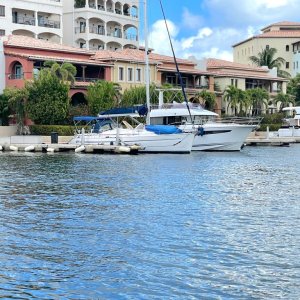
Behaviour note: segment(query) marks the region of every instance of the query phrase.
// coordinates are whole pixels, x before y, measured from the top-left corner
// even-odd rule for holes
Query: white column
[[[89,50],[89,19],[86,19],[86,49]]]

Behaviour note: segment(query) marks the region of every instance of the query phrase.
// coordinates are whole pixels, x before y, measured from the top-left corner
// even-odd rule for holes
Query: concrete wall
[[[0,137],[5,137],[9,136],[16,135],[17,130],[17,126],[0,126]]]
[[[5,59],[3,45],[3,38],[0,38],[0,94],[2,94],[5,87]]]

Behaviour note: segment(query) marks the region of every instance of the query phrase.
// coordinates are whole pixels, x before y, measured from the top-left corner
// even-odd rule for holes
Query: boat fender
[[[47,148],[47,152],[52,153],[56,152],[55,151],[55,149],[53,148]]]
[[[75,153],[79,153],[84,151],[85,150],[85,146],[83,145],[80,146],[75,149]]]
[[[199,127],[198,130],[198,135],[202,136],[206,133],[205,132],[203,127]]]
[[[3,147],[4,146],[0,145],[0,151],[3,151]]]
[[[11,145],[9,148],[11,151],[18,151],[18,147],[16,146]]]
[[[36,148],[32,145],[25,147],[24,151],[27,152],[34,151],[35,149]]]
[[[124,146],[118,146],[117,148],[116,146],[115,152],[118,153],[129,153],[131,151],[130,147]]]

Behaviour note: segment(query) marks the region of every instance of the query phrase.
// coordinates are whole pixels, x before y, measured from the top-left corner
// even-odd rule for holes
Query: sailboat
[[[90,132],[78,132],[69,143],[74,144],[102,144],[108,143],[111,144],[120,144],[126,146],[138,145],[141,148],[140,152],[159,153],[190,153],[191,151],[195,135],[195,132],[184,132],[180,129],[174,126],[166,125],[150,125],[150,117],[149,113],[150,109],[150,88],[149,69],[147,19],[147,4],[145,0],[145,58],[146,66],[145,70],[146,88],[146,101],[147,109],[143,111],[146,113],[146,124],[141,123],[135,118],[142,116],[137,107],[127,110],[123,108],[106,111],[101,113],[93,120],[98,126],[98,130],[95,130],[95,125]],[[107,123],[104,127],[100,125],[103,120],[110,124],[110,128],[107,130]],[[126,118],[130,118],[137,126],[133,126],[127,122]],[[76,121],[85,120],[79,117],[77,117]],[[121,117],[123,119],[120,123]]]

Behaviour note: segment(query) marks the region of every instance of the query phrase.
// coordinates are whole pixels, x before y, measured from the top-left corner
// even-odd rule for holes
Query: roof
[[[223,68],[238,69],[250,71],[267,73],[269,71],[266,69],[261,67],[257,67],[249,65],[233,62],[219,59],[209,58],[207,61],[207,69],[216,69]]]
[[[260,67],[256,67],[248,65],[228,61],[217,59],[213,59],[211,58],[207,60],[207,69],[213,73],[215,77],[233,77],[244,78],[263,79],[273,81],[288,81],[287,79],[278,77],[274,77],[269,74],[267,69]]]
[[[38,55],[26,53],[21,54],[19,53],[8,50],[5,50],[5,54],[11,56],[15,56],[28,58],[30,60],[41,60],[45,61],[50,60],[48,61],[66,62],[74,64],[79,63],[85,65],[96,65],[107,66],[111,66],[113,65],[102,62],[99,62],[92,60],[89,58],[71,58],[58,56],[52,55]]]
[[[5,41],[4,39],[4,45],[10,47],[10,46],[30,49],[51,50],[51,51],[64,52],[69,52],[89,55],[89,56],[95,53],[95,51],[89,51],[85,49],[77,48],[60,44],[59,43],[55,43],[48,41],[25,36],[17,35],[9,35]]]
[[[263,31],[273,26],[290,26],[288,27],[300,26],[300,22],[283,21],[282,21],[279,22],[275,23],[274,23],[267,26],[261,29],[261,31]]]
[[[145,63],[145,51],[140,50],[136,49],[124,49],[115,51],[107,50],[98,50],[92,58],[96,60],[119,60],[128,61],[141,62]],[[162,55],[154,53],[150,52],[152,53],[149,53],[149,62],[152,63],[174,63],[174,58],[170,56]],[[195,64],[189,60],[176,58],[178,63],[183,64],[194,66]]]

